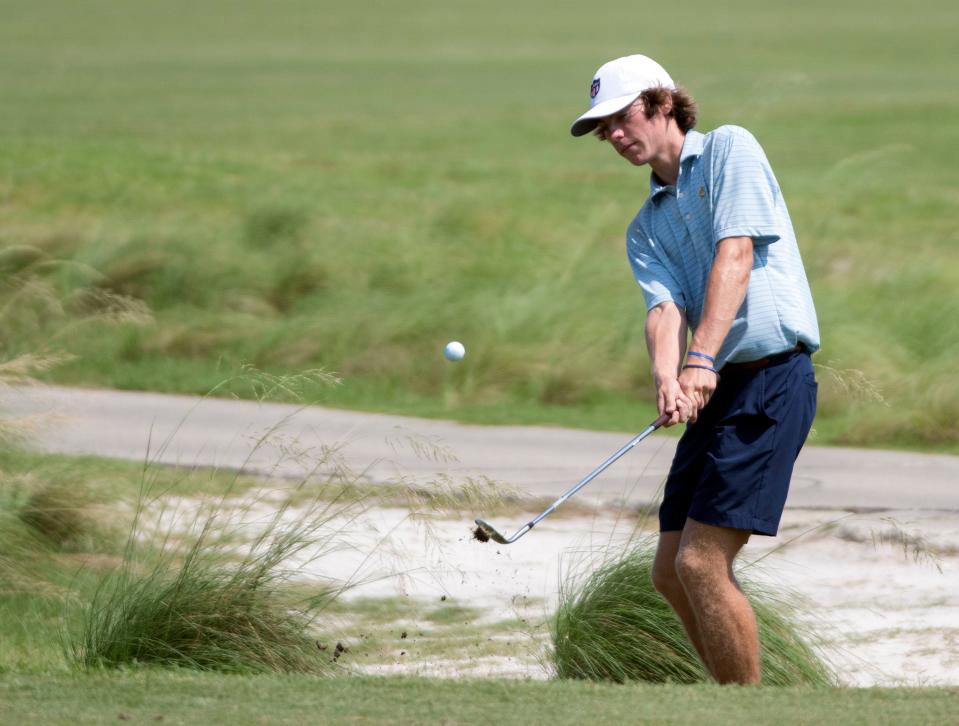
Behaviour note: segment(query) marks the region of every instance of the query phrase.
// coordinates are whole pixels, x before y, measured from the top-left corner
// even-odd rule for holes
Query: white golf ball
[[[466,351],[464,345],[457,341],[450,341],[445,347],[444,354],[447,359],[451,361],[459,361],[464,358]]]

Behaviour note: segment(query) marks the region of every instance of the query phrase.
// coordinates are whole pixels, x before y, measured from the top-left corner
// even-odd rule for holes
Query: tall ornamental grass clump
[[[69,637],[69,658],[80,667],[113,667],[138,664],[152,664],[231,672],[288,672],[324,674],[333,671],[333,663],[315,645],[317,617],[342,589],[330,585],[309,597],[294,597],[290,584],[292,562],[311,559],[326,550],[339,531],[333,520],[344,515],[345,507],[335,500],[291,509],[291,499],[277,510],[251,543],[240,541],[250,522],[240,525],[224,504],[202,515],[198,534],[185,548],[179,541],[183,533],[169,527],[160,552],[141,555],[151,547],[132,535],[121,567],[103,580],[84,611],[79,632]]]
[[[87,667],[112,667],[136,664],[175,665],[199,669],[232,672],[325,672],[327,668],[308,635],[309,615],[284,603],[270,574],[245,566],[234,572],[213,566],[206,557],[186,563],[173,575],[157,569],[139,577],[126,569],[112,577],[99,589],[87,611],[82,633],[71,652],[73,663]]]
[[[620,558],[607,560],[599,568],[583,577],[571,577],[561,589],[559,607],[553,623],[553,667],[560,678],[621,682],[629,681],[694,683],[707,681],[709,677],[679,622],[664,599],[652,588],[651,573],[655,550],[651,541],[641,541]],[[833,685],[835,680],[828,667],[804,640],[800,627],[787,616],[787,603],[769,597],[756,585],[742,583],[755,610],[760,634],[762,682],[767,685]]]
[[[103,579],[82,613],[80,626],[66,635],[68,659],[79,667],[113,667],[149,664],[231,672],[278,672],[328,674],[335,668],[330,656],[316,647],[321,612],[350,584],[333,582],[313,586],[310,595],[291,583],[296,569],[344,546],[344,530],[366,509],[365,496],[356,494],[342,466],[336,482],[314,480],[317,470],[330,467],[332,452],[325,452],[300,482],[277,498],[274,490],[239,497],[230,485],[223,495],[206,504],[195,498],[173,498],[168,490],[155,497],[148,495],[154,485],[145,480],[120,567]]]

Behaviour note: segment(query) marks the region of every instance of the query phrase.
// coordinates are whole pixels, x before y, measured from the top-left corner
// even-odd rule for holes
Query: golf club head
[[[485,521],[478,518],[474,520],[478,530],[489,539],[500,544],[509,544],[508,540],[501,535],[494,527]],[[474,537],[482,541],[483,540],[476,535],[479,533],[474,533]]]

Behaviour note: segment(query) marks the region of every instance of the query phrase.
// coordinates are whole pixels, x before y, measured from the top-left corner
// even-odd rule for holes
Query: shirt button
[[[691,214],[687,213],[685,216],[686,221],[691,219]]]

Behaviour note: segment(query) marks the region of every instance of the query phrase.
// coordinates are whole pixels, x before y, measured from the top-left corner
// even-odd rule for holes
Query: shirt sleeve
[[[712,147],[710,176],[711,180],[710,190],[713,212],[712,216],[714,243],[729,237],[751,237],[756,245],[768,244],[780,240],[778,203],[780,189],[761,146],[747,130],[735,127],[726,127]]]
[[[627,233],[627,253],[634,276],[641,289],[645,299],[647,312],[663,302],[672,301],[684,311],[686,307],[685,297],[680,286],[668,268],[655,254],[655,243],[645,235],[642,231],[631,226]]]

